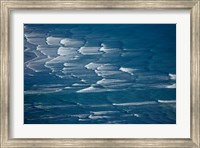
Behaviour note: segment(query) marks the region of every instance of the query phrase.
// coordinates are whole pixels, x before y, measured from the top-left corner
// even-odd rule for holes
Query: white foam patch
[[[33,32],[29,33],[27,33],[23,35],[27,38],[39,38],[46,37],[45,33]]]
[[[130,73],[128,74],[135,75],[133,73],[135,70],[131,68],[120,67],[119,71],[120,70],[123,72]]]
[[[106,84],[112,84],[115,83],[113,84],[118,83],[124,83],[128,81],[124,80],[112,79],[107,79],[103,78],[102,80],[97,81],[97,84],[105,85]]]
[[[72,87],[66,87],[63,89],[72,89]]]
[[[37,105],[33,106],[39,109],[49,109],[62,108],[66,108],[76,106],[74,105],[47,105],[43,104],[45,105]]]
[[[66,67],[80,67],[80,63],[64,63],[63,65]]]
[[[71,39],[69,38],[64,38],[66,39],[62,39],[60,42],[60,44],[61,44],[68,47],[81,47],[86,43],[82,40]]]
[[[36,38],[27,38],[27,42],[28,42],[35,45],[46,45],[46,39],[44,38],[34,37]]]
[[[86,65],[85,64],[85,68],[93,70],[97,69],[97,66],[98,68],[101,64],[90,62],[92,63],[90,63]]]
[[[101,64],[98,68],[97,66],[97,70],[103,71],[106,70],[118,70],[118,67],[114,65],[110,64]]]
[[[103,78],[102,80],[97,81],[97,85],[98,84],[104,87],[105,88],[109,89],[113,89],[113,91],[116,90],[121,89],[119,90],[124,90],[124,86],[126,89],[132,85],[132,83],[130,83],[125,80],[111,79],[107,79]]]
[[[90,121],[92,119],[78,119],[78,121]]]
[[[119,113],[119,111],[98,111],[92,112],[91,110],[91,113],[95,115],[99,115],[112,114]]]
[[[109,48],[102,47],[98,50],[105,53],[108,53],[117,52],[115,51],[119,49]]]
[[[81,119],[86,118],[90,115],[88,114],[74,114],[76,115],[71,115],[69,116],[76,117],[77,117]]]
[[[98,69],[95,69],[95,72],[98,76],[105,77],[112,75],[118,75],[122,74],[121,70],[120,72],[117,66],[110,64],[99,64],[101,65],[96,68]]]
[[[25,47],[24,52],[26,52],[30,51],[31,53],[31,49],[30,48],[26,48]]]
[[[47,59],[43,59],[35,61],[34,61],[27,63],[26,67],[27,65],[27,67],[35,72],[41,72],[45,71],[44,66],[44,64],[45,62],[50,60],[50,58],[45,58]]]
[[[176,100],[158,100],[159,103],[176,103]]]
[[[90,86],[90,87],[82,89],[77,91],[77,93],[88,93],[95,92],[99,92],[112,91],[111,89],[97,88],[93,87],[95,86]]]
[[[57,52],[58,48],[56,47],[46,46],[38,45],[36,50],[39,50],[40,52],[48,57],[54,57],[58,56]]]
[[[51,60],[45,63],[48,65],[49,64],[54,64],[63,63],[63,64],[67,62],[69,60],[73,58],[73,56],[71,55],[66,55],[64,56],[59,56],[55,58],[54,58]]]
[[[33,87],[40,87],[41,89],[41,87],[45,88],[58,87],[63,87],[67,84],[44,84],[40,85],[33,85]]]
[[[96,55],[103,54],[103,53],[99,51],[99,47],[82,47],[78,50],[81,54],[86,55]]]
[[[113,118],[110,116],[98,116],[90,115],[89,118],[94,120],[99,119],[104,119]]]
[[[60,42],[63,38],[55,37],[49,36],[51,37],[47,37],[46,39],[46,43],[49,45],[59,45],[60,46],[61,45]]]
[[[59,47],[59,50],[58,48],[57,54],[62,55],[71,55],[76,56],[78,54],[77,49],[78,48],[66,47]]]
[[[103,71],[95,70],[95,72],[98,76],[105,77],[113,75],[121,74],[121,72],[119,71]]]
[[[34,75],[30,73],[27,73],[27,75],[33,77]]]
[[[134,114],[135,117],[140,117],[140,115],[138,114]]]
[[[81,79],[81,83],[82,82],[86,83],[87,81],[83,79]]]
[[[101,42],[101,47],[107,47],[106,44],[102,43]]]
[[[169,73],[169,76],[171,80],[176,80],[176,74],[173,74]]]
[[[157,104],[157,102],[155,101],[147,101],[143,102],[136,102],[122,103],[113,103],[114,106],[134,106],[147,105]]]
[[[168,85],[164,88],[172,88],[170,89],[176,88],[176,84],[171,84],[173,85]]]
[[[59,92],[63,90],[59,88],[60,89],[56,88],[42,88],[44,89],[36,90],[24,91],[24,94],[45,94]]]
[[[76,86],[79,87],[83,86],[87,86],[89,84],[85,84],[75,83],[73,84],[72,85],[72,86]]]

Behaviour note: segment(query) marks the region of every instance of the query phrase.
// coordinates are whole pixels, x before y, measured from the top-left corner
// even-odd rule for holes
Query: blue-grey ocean
[[[24,24],[24,123],[27,124],[176,124],[176,24]]]

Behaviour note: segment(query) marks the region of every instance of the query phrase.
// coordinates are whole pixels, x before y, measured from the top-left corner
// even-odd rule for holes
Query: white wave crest
[[[176,74],[173,74],[169,73],[169,76],[171,80],[176,80]]]
[[[57,47],[53,47],[49,46],[38,45],[36,50],[39,50],[40,52],[48,57],[54,57],[58,56],[57,53]]]
[[[82,40],[71,39],[69,38],[64,38],[66,39],[62,39],[60,42],[60,44],[61,44],[68,47],[81,47],[86,43]]]
[[[119,111],[98,111],[94,112],[90,112],[95,115],[99,115],[112,114],[119,113]]]
[[[166,88],[176,88],[176,84],[171,84],[173,85],[167,85]]]
[[[62,91],[62,89],[60,88],[45,88],[38,90],[34,90],[24,91],[24,94],[43,94],[54,93]]]
[[[84,93],[97,92],[101,92],[110,91],[112,90],[101,88],[95,88],[94,86],[90,86],[90,87],[82,89],[77,91],[77,93]]]
[[[133,73],[135,70],[131,68],[120,67],[119,71],[120,70],[123,72],[130,73],[128,74],[135,75]]]
[[[46,43],[49,45],[59,45],[60,46],[61,45],[60,42],[63,38],[53,37],[51,36],[46,38]]]
[[[136,102],[122,103],[113,103],[114,106],[133,106],[146,105],[157,104],[157,102],[155,101],[147,101],[143,102]]]
[[[124,80],[112,79],[107,79],[103,78],[102,80],[97,81],[97,84],[102,84],[100,85],[108,84],[112,84],[115,83],[113,84],[118,83],[123,83],[128,81]]]
[[[140,115],[138,114],[134,114],[135,117],[140,117]]]
[[[158,100],[159,103],[176,103],[176,100]]]
[[[46,39],[42,37],[36,37],[32,38],[27,38],[27,42],[28,42],[35,45],[46,45]]]
[[[94,120],[99,119],[104,119],[113,118],[110,116],[98,116],[90,115],[89,118]]]
[[[85,64],[85,68],[94,70],[98,68],[96,67],[99,67],[101,64],[90,62],[92,63],[90,63],[86,65]]]
[[[73,86],[75,86],[79,87],[83,86],[87,86],[89,84],[83,84],[75,83],[73,84],[71,85]]]
[[[103,53],[99,51],[99,47],[82,47],[78,50],[81,54],[86,55],[98,55]]]
[[[36,105],[33,107],[40,109],[49,109],[62,108],[72,107],[76,105],[47,105],[43,104],[45,105]]]
[[[75,56],[78,54],[77,50],[76,52],[77,48],[73,48],[69,47],[71,48],[67,47],[61,47],[59,48],[58,49],[57,54],[62,55],[70,55],[68,54]]]

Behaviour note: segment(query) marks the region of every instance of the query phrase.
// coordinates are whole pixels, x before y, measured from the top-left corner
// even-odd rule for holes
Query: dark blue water
[[[26,24],[24,27],[24,123],[27,124],[175,124],[176,122],[176,24],[61,24]]]

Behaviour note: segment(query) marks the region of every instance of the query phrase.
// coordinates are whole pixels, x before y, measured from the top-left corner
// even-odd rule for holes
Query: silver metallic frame
[[[0,12],[1,10],[0,19],[0,30],[1,34],[0,41],[0,87],[0,111],[1,121],[0,126],[1,130],[0,137],[0,145],[2,148],[13,147],[59,147],[122,147],[153,147],[151,148],[160,147],[175,147],[200,148],[200,0],[156,0],[152,1],[146,0],[112,0],[108,1],[104,0],[57,0],[51,1],[53,0],[0,0]],[[158,139],[160,138],[152,139],[106,139],[55,139],[51,138],[45,139],[25,139],[13,139],[9,138],[9,77],[9,17],[11,11],[18,9],[189,9],[191,16],[191,47],[190,51],[191,55],[191,68],[190,72],[191,80],[190,86],[191,90],[191,131],[191,138],[185,139],[177,138],[179,139]]]

